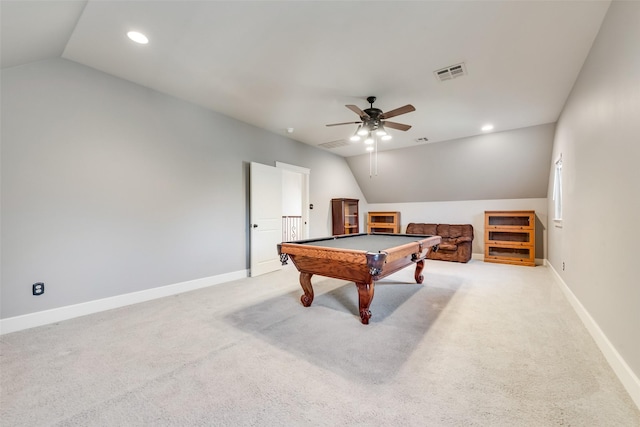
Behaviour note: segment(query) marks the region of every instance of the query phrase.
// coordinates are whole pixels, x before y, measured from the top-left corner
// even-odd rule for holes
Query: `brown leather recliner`
[[[441,236],[442,240],[437,251],[429,251],[427,258],[430,259],[460,262],[466,263],[470,260],[472,255],[473,227],[471,224],[441,224],[419,223],[411,223],[407,225],[406,234],[435,235]]]

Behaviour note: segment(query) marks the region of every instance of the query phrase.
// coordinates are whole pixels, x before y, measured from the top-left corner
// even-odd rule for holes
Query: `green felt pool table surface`
[[[374,234],[360,234],[340,236],[318,239],[308,240],[301,244],[316,246],[354,250],[358,250],[370,252],[378,252],[382,251],[409,243],[416,242],[429,236],[394,234]]]

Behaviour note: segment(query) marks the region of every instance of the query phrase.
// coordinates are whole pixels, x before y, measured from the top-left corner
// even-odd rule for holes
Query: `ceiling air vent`
[[[318,144],[319,147],[322,147],[328,149],[332,149],[349,145],[348,141],[344,139],[339,139],[341,140],[337,140],[324,143]]]
[[[438,70],[434,71],[436,78],[440,81],[444,81],[449,80],[466,75],[466,68],[463,62],[459,64],[454,65]]]

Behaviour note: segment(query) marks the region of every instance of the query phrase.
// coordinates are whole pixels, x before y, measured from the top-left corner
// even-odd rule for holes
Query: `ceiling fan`
[[[329,124],[325,126],[335,126],[351,124],[360,124],[355,134],[350,139],[357,142],[361,136],[369,135],[369,139],[374,134],[382,137],[382,139],[391,139],[390,135],[386,133],[385,127],[391,128],[403,131],[409,130],[412,126],[400,123],[388,121],[386,119],[415,111],[415,107],[410,104],[385,112],[377,108],[373,108],[373,104],[376,100],[376,96],[369,96],[366,101],[370,103],[370,108],[362,110],[355,105],[346,105],[347,108],[359,115],[361,122],[348,122]]]

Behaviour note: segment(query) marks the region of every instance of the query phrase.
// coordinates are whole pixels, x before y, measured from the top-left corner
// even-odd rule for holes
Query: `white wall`
[[[2,69],[1,185],[2,271],[0,318],[4,319],[194,280],[248,270],[249,235],[248,166],[251,161],[274,165],[277,160],[310,169],[310,203],[315,204],[310,216],[310,233],[319,236],[330,235],[330,198],[344,196],[364,198],[343,158],[269,132],[61,58]],[[31,296],[31,284],[41,281],[45,283],[45,295]]]
[[[597,37],[558,122],[554,145],[552,162],[563,154],[563,227],[549,226],[549,261],[592,321],[635,375],[635,399],[640,404],[640,284],[637,262],[640,237],[640,115],[640,2],[613,1]],[[553,168],[550,169],[549,195],[553,189]],[[553,210],[553,201],[549,196],[549,211]]]
[[[532,199],[480,200],[445,202],[387,203],[373,203],[368,205],[369,211],[400,211],[402,232],[406,231],[407,225],[412,222],[421,223],[472,224],[474,229],[473,254],[484,254],[484,210],[535,210],[537,219],[536,224],[536,258],[540,260],[545,259],[546,249],[547,199],[543,198]]]
[[[283,169],[282,174],[283,179],[282,186],[283,201],[282,212],[283,216],[302,216],[302,185],[303,183],[302,174]]]

